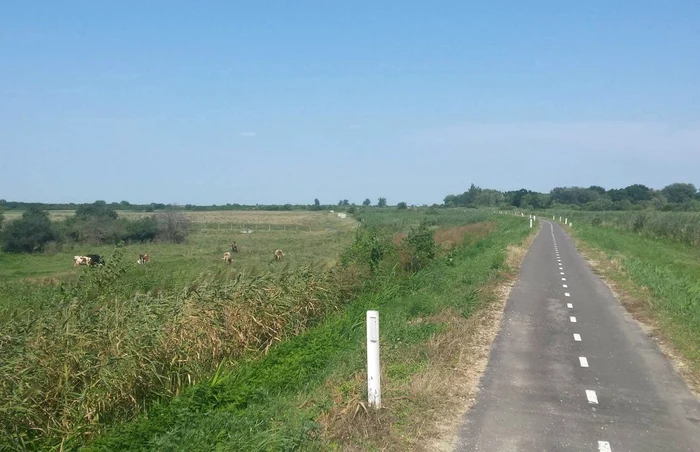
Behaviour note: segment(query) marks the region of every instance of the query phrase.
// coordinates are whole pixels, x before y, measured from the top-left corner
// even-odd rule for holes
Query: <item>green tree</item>
[[[634,184],[625,188],[624,190],[627,195],[627,198],[634,203],[637,203],[641,201],[647,201],[652,199],[651,189],[643,185],[639,184]]]
[[[377,206],[380,207],[386,207],[387,203],[387,202],[386,198],[383,197],[379,197],[378,200]]]
[[[367,198],[363,201],[362,205],[366,207],[371,205],[371,200],[368,198]]]
[[[697,190],[693,184],[689,183],[674,183],[663,188],[662,192],[668,201],[672,203],[685,203],[690,201],[696,196]]]
[[[397,208],[400,209],[407,209],[407,204],[404,202],[400,202],[397,204]]]
[[[84,204],[79,206],[76,210],[75,217],[80,219],[97,218],[102,219],[100,220],[111,219],[116,220],[118,215],[115,210],[107,205],[105,201],[96,201],[92,204]]]
[[[25,211],[20,219],[11,222],[3,229],[2,236],[2,247],[4,251],[15,253],[28,252],[41,252],[47,243],[57,240],[58,234],[54,226],[50,220],[47,212],[36,208],[31,208]]]
[[[318,198],[316,198],[315,200],[314,198],[314,203],[311,208],[311,210],[317,211],[322,209],[321,208],[320,202]]]

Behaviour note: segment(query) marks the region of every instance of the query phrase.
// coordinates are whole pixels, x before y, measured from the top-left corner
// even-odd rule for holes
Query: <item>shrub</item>
[[[399,202],[397,205],[397,209],[403,210],[401,209],[407,209],[407,204],[404,202]]]
[[[47,212],[34,208],[25,211],[20,219],[10,222],[4,229],[2,235],[2,249],[7,252],[17,253],[26,252],[30,253],[43,251],[45,245],[49,242],[57,240],[58,234],[50,220]]]
[[[158,224],[158,231],[157,238],[160,240],[175,243],[181,243],[185,242],[191,231],[191,219],[181,212],[173,211],[167,211],[157,216]]]
[[[389,250],[390,246],[386,234],[374,225],[364,225],[356,229],[354,242],[351,246],[341,257],[341,263],[345,266],[352,264],[358,265],[359,267],[368,269],[371,274],[376,273],[380,264]]]
[[[159,231],[157,218],[154,216],[144,218],[128,222],[126,228],[126,239],[132,241],[137,241],[141,242],[152,241],[157,237]]]
[[[401,263],[404,269],[408,271],[415,272],[425,267],[435,258],[437,251],[434,239],[434,234],[425,223],[421,223],[417,228],[412,228],[403,242]]]

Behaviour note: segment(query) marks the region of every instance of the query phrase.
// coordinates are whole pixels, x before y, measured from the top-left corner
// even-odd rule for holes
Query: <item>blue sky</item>
[[[66,202],[115,201],[211,204],[238,203],[311,203],[316,196],[324,203],[386,196],[389,202],[439,203],[446,194],[463,192],[471,184],[505,190],[525,187],[546,192],[554,186],[597,185],[612,188],[639,182],[658,188],[675,181],[700,184],[700,4],[694,1],[484,2],[177,2],[69,2],[7,2],[0,9],[0,198],[24,201]]]

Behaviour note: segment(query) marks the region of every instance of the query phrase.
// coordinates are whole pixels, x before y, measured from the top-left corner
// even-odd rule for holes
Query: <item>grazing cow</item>
[[[235,241],[233,241],[232,246],[232,253],[238,253],[238,249],[237,245]]]
[[[278,249],[274,251],[274,258],[272,258],[276,261],[280,261],[284,255],[283,251],[280,249]]]
[[[139,258],[137,262],[139,264],[144,264],[150,261],[149,255],[147,253],[145,254],[139,254]]]
[[[74,266],[87,265],[89,265],[90,261],[89,257],[85,256],[74,256],[73,259]]]
[[[99,266],[104,265],[105,262],[104,259],[101,259],[100,255],[94,254],[89,254],[91,255],[87,255],[88,261],[88,265],[92,266],[101,265]]]
[[[223,260],[227,261],[230,265],[232,261],[231,254],[230,252],[225,252],[223,256]]]

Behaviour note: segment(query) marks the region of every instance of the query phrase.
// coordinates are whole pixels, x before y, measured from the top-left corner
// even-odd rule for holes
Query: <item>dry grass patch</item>
[[[495,229],[496,224],[492,222],[481,222],[478,223],[450,228],[443,228],[435,230],[434,239],[436,244],[444,248],[448,249],[463,245],[467,236],[471,242],[477,241],[485,237]]]
[[[492,222],[481,222],[472,224],[448,228],[439,228],[434,231],[434,241],[436,245],[440,246],[444,249],[449,249],[464,245],[466,237],[472,242],[477,241],[485,237],[495,229],[496,224]],[[395,245],[399,246],[408,235],[406,232],[398,232],[393,235],[392,241]]]

